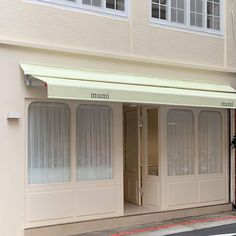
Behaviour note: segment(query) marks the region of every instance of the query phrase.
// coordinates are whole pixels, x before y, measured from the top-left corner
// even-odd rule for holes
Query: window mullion
[[[102,1],[102,5],[101,3],[102,7],[102,8],[105,12],[106,10],[106,0],[100,0]]]
[[[185,0],[186,14],[185,12],[186,21],[185,25],[186,23],[186,27],[190,28],[190,15],[191,17],[190,10],[190,0]]]
[[[167,20],[169,22],[171,22],[171,0],[168,0],[168,4],[167,5],[168,9],[167,13],[168,11]]]
[[[222,2],[224,1],[221,0],[220,3],[220,14],[219,14],[220,16],[219,21],[220,19],[220,32],[223,33],[224,29],[224,19],[225,11],[223,3]]]
[[[203,13],[203,19],[204,17],[203,22],[203,26],[204,30],[207,30],[207,0],[204,0],[204,3],[203,8],[204,6]]]

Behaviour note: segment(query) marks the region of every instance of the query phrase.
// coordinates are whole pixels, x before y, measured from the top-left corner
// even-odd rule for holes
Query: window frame
[[[166,139],[165,143],[166,147],[166,153],[167,151],[167,117],[168,111],[173,110],[171,109],[190,110],[193,112],[194,124],[194,140],[195,138],[194,147],[194,174],[190,175],[178,175],[172,176],[168,175],[168,164],[167,162],[165,163],[166,175],[169,180],[173,180],[191,178],[196,178],[200,179],[209,178],[221,177],[227,175],[228,175],[228,164],[227,159],[229,148],[227,144],[228,142],[228,128],[227,130],[228,114],[226,110],[227,109],[207,108],[200,107],[200,108],[195,107],[181,106],[179,107],[175,106],[167,106],[162,112],[164,113],[162,119],[165,119],[166,125],[165,129]],[[199,117],[201,112],[218,112],[221,114],[222,118],[222,135],[223,133],[222,142],[222,172],[220,173],[200,173],[199,169],[200,165],[199,142]]]
[[[115,158],[117,154],[115,148],[115,136],[117,132],[116,125],[117,119],[116,121],[115,115],[117,111],[117,107],[110,103],[105,102],[77,101],[72,101],[57,99],[27,99],[26,102],[25,112],[26,116],[26,120],[25,133],[26,133],[25,140],[25,176],[25,188],[26,190],[43,188],[47,189],[53,187],[71,187],[75,186],[75,187],[87,185],[91,186],[98,182],[103,184],[108,183],[116,183],[119,177],[117,160]],[[56,103],[63,103],[69,107],[70,115],[70,124],[69,128],[70,138],[69,150],[70,154],[69,159],[70,157],[70,181],[66,182],[41,183],[37,184],[32,184],[28,182],[29,176],[28,168],[29,160],[29,154],[28,149],[29,145],[28,138],[28,126],[29,118],[28,113],[30,105],[35,102]],[[107,106],[110,108],[113,115],[112,120],[111,149],[111,153],[112,157],[111,158],[112,178],[110,179],[85,180],[77,181],[76,176],[76,168],[77,170],[76,161],[76,109],[81,105],[98,105]]]
[[[82,3],[82,0],[75,0],[76,2],[72,3],[74,2],[70,3],[69,1],[63,0],[34,0],[34,1],[48,4],[71,8],[75,10],[80,10],[85,11],[102,14],[120,17],[125,17],[125,18],[129,16],[129,4],[130,0],[124,0],[125,2],[124,7],[125,5],[125,10],[123,11],[115,9],[106,8],[106,0],[101,0],[102,2],[102,6],[100,7],[90,6]]]
[[[174,22],[171,21],[171,0],[167,0],[168,2],[167,6],[168,8],[167,20],[160,19],[153,17],[152,16],[152,4],[153,0],[149,0],[150,6],[150,22],[152,26],[157,26],[165,28],[173,29],[181,31],[196,33],[210,34],[216,36],[224,36],[225,20],[225,2],[224,0],[220,0],[220,30],[216,30],[208,28],[207,27],[207,1],[209,0],[202,0],[204,1],[203,6],[203,27],[193,26],[191,26],[190,21],[190,15],[191,17],[190,10],[190,0],[184,0],[186,9],[185,10],[185,24],[178,23]]]
[[[27,125],[27,152],[27,179],[27,184],[30,185],[48,185],[61,183],[64,184],[71,182],[72,173],[71,164],[71,115],[71,110],[70,106],[66,103],[62,101],[34,101],[29,104],[28,108],[27,117],[28,120]],[[69,168],[68,172],[69,176],[68,175],[68,180],[60,181],[52,181],[48,180],[48,182],[45,181],[37,183],[32,183],[35,181],[31,180],[30,182],[30,173],[29,175],[30,169],[30,165],[29,167],[30,159],[30,155],[29,151],[30,143],[30,133],[29,135],[30,127],[30,120],[29,118],[31,113],[31,109],[34,109],[34,105],[38,106],[38,104],[43,104],[44,108],[51,108],[51,106],[49,105],[55,104],[53,105],[57,104],[57,106],[61,106],[60,108],[64,107],[67,111],[69,116],[68,123],[67,132],[68,130],[68,138],[67,142],[68,152],[67,160],[69,165],[65,167]],[[52,168],[53,174],[56,172],[58,167],[54,168]],[[43,166],[43,170],[48,169],[46,168],[50,169],[51,168],[47,167]],[[33,168],[33,171],[35,171],[35,168]],[[41,162],[39,161],[37,160],[37,162]],[[39,167],[36,168],[39,169]],[[53,116],[55,115],[54,113]],[[32,157],[31,160],[32,162]]]

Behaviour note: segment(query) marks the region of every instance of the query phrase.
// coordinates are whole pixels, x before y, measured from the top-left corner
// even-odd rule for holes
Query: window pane
[[[192,11],[196,11],[196,1],[194,0],[190,0],[190,10]]]
[[[201,13],[203,13],[203,1],[201,0],[195,0],[196,4],[196,12]]]
[[[101,7],[102,3],[102,0],[92,0],[92,5],[96,7]]]
[[[177,23],[181,23],[184,24],[184,11],[180,10],[177,10]]]
[[[147,167],[148,175],[158,175],[158,110],[156,109],[148,109],[147,112]]]
[[[221,113],[217,112],[205,111],[207,112],[201,112],[199,116],[199,170],[200,174],[204,174],[221,173],[223,169],[222,157],[223,153],[222,150],[223,150],[222,146],[223,144],[222,140],[223,134],[223,126],[222,122],[223,122]]]
[[[82,0],[82,4],[93,6],[97,7],[101,7],[102,5],[102,0]]]
[[[29,106],[28,121],[28,172],[28,180],[29,184],[40,184],[47,183],[66,182],[70,181],[70,169],[69,146],[70,113],[69,108],[66,104],[56,103],[34,102]]]
[[[201,14],[196,14],[196,26],[199,27],[203,27],[203,15]]]
[[[171,3],[171,22],[173,22],[183,24],[185,23],[185,11],[184,0],[172,0]]]
[[[116,9],[118,10],[125,11],[125,0],[116,0]]]
[[[220,19],[216,17],[214,19],[214,29],[216,30],[220,30]]]
[[[171,110],[168,112],[167,123],[168,121],[167,134],[168,160],[168,176],[185,175],[190,175],[194,173],[194,129],[193,112],[186,110],[179,110]]]
[[[161,4],[160,11],[160,19],[166,20],[167,18],[167,7],[166,6],[162,6]]]
[[[203,27],[203,0],[190,0],[191,2],[191,6],[190,21],[190,25],[193,26],[199,27]]]
[[[93,0],[82,0],[82,4],[89,5],[91,5],[92,1]]]
[[[214,15],[216,16],[220,16],[220,5],[218,4],[214,4]]]
[[[125,0],[106,0],[106,8],[114,9],[124,11],[125,9]]]
[[[207,28],[219,31],[220,29],[220,1],[214,0],[208,0],[207,3]]]
[[[112,119],[112,111],[109,106],[89,105],[80,105],[77,110],[76,120],[77,126],[77,145],[76,143],[77,151],[77,180],[93,180],[112,179]]]
[[[213,23],[214,25],[213,21],[213,17],[212,16],[208,16],[207,19],[207,28],[213,29]]]
[[[195,18],[196,18],[194,13],[191,13],[190,16],[190,23],[193,27],[194,26],[196,25]]]
[[[213,3],[210,1],[208,1],[207,4],[207,14],[209,15],[213,15]]]
[[[177,0],[171,0],[171,7],[172,7],[176,8],[177,6]]]
[[[115,9],[115,0],[106,0],[106,7],[111,9]]]
[[[177,0],[177,8],[180,9],[184,9],[184,0]]]
[[[167,2],[168,4],[167,0],[152,0],[152,17],[164,20],[167,20],[168,17],[167,16],[168,9],[167,6]]]
[[[153,4],[152,5],[152,17],[157,18],[159,18],[159,5]]]
[[[171,21],[173,22],[177,22],[177,18],[176,9],[171,9]]]

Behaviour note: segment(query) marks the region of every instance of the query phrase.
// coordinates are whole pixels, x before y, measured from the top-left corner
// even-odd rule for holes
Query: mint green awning
[[[236,92],[230,85],[222,83],[209,83],[195,81],[164,79],[139,75],[121,74],[117,73],[70,68],[55,67],[42,65],[24,64],[20,64],[25,76],[27,86],[41,86],[47,84],[48,98],[80,100],[121,102],[126,103],[158,104],[171,105],[208,107],[223,108],[236,108]]]

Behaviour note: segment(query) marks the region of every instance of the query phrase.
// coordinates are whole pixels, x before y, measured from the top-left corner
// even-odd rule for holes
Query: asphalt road
[[[185,232],[173,234],[168,235],[171,236],[214,236],[218,235],[223,236],[236,236],[236,223],[234,224],[225,225],[209,228],[208,228],[197,230]],[[155,235],[154,233],[153,236]]]

